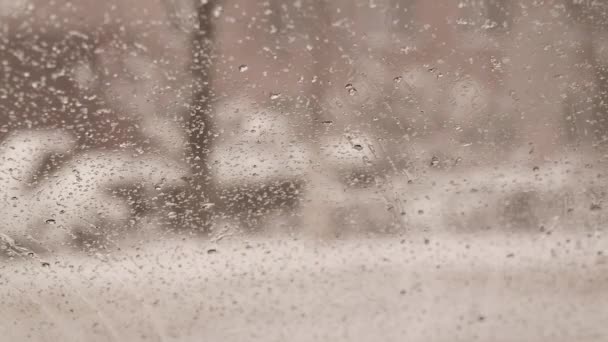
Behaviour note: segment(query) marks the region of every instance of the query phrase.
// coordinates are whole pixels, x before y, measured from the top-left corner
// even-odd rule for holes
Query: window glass
[[[308,341],[472,341],[600,341],[608,339],[607,285],[608,257],[606,185],[608,126],[608,2],[587,0],[463,0],[459,1],[389,0],[78,0],[0,0],[0,334],[9,340]]]

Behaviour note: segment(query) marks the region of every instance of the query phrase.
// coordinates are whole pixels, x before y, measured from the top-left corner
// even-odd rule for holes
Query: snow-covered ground
[[[33,259],[4,262],[0,267],[0,336],[7,341],[396,341],[603,341],[608,340],[608,236],[597,232],[516,234],[497,233],[451,234],[443,232],[385,237],[380,239],[364,238],[324,241],[288,237],[254,238],[237,237],[219,241],[188,239],[157,240],[111,252],[86,256],[65,254],[52,256],[47,267]]]

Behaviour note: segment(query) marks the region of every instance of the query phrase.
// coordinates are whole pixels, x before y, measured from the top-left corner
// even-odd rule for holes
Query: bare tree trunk
[[[185,200],[190,202],[185,217],[185,226],[196,229],[206,229],[209,221],[209,216],[206,212],[208,207],[203,204],[212,201],[214,194],[207,160],[211,150],[212,138],[212,124],[210,117],[212,110],[211,99],[212,95],[211,88],[212,79],[211,72],[211,67],[213,56],[214,26],[212,20],[212,12],[217,1],[213,0],[205,1],[195,0],[195,6],[198,24],[192,34],[192,41],[191,70],[193,77],[193,97],[192,104],[188,119],[188,126],[187,130],[189,142],[188,152],[190,165],[193,169],[193,177],[190,181],[190,189]]]

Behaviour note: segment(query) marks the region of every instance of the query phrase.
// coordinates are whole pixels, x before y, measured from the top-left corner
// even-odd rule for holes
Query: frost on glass
[[[98,340],[285,340],[286,335],[295,340],[499,340],[497,331],[513,340],[604,340],[608,333],[600,323],[608,313],[597,305],[603,298],[608,248],[605,236],[608,120],[608,3],[589,0],[463,0],[459,1],[337,0],[250,1],[246,0],[0,0],[0,337],[64,340],[74,327],[92,326]],[[307,332],[313,326],[320,328],[317,335]],[[92,338],[85,331],[76,340]]]

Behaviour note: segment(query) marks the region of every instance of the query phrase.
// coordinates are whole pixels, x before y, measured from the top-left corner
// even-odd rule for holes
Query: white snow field
[[[608,238],[600,233],[555,231],[551,233],[479,233],[475,234],[419,233],[378,239],[368,238],[326,241],[288,237],[231,238],[216,242],[192,239],[163,239],[116,251],[91,255],[57,254],[43,263],[32,258],[3,262],[0,267],[0,336],[2,341],[447,341],[607,341],[608,334]]]

